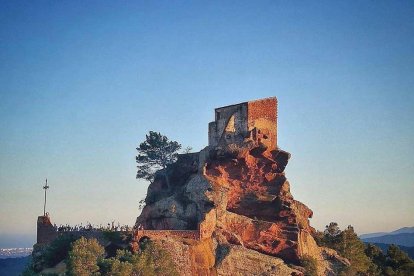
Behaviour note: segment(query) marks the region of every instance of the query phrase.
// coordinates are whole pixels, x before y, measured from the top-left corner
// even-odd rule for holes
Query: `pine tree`
[[[380,248],[372,244],[367,244],[365,250],[365,254],[371,259],[372,263],[368,271],[369,276],[370,275],[383,275],[383,271],[385,266],[386,257]]]
[[[359,239],[352,226],[348,226],[344,231],[342,231],[340,235],[341,243],[339,252],[342,256],[347,258],[351,263],[350,269],[358,273],[367,273],[369,269],[373,264],[371,260],[365,253],[365,244]]]
[[[387,266],[385,270],[388,274],[385,275],[392,275],[405,276],[414,275],[414,261],[404,252],[397,246],[395,245],[390,245],[388,248],[387,252],[386,265]]]
[[[167,166],[175,162],[177,158],[178,154],[178,150],[180,150],[181,146],[178,142],[174,141],[170,141],[167,137],[163,135],[158,132],[150,131],[148,135],[146,135],[146,140],[140,144],[138,148],[137,147],[138,155],[136,156],[137,168],[137,173],[136,178],[142,178],[151,182],[154,182],[155,175],[158,170],[162,170],[161,172],[165,178],[168,189],[170,189],[169,176],[168,178]]]

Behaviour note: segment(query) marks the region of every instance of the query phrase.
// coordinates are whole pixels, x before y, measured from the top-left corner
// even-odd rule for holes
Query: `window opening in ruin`
[[[225,130],[227,132],[234,132],[236,131],[235,126],[235,117],[236,116],[232,115],[227,123]]]

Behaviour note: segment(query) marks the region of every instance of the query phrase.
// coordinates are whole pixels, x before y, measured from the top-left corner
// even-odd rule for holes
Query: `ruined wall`
[[[243,103],[239,104],[233,105],[215,109],[215,121],[209,124],[209,147],[215,147],[221,144],[241,143],[247,134],[247,103]]]
[[[52,224],[49,216],[38,216],[37,223],[37,244],[45,244],[49,243],[54,240],[57,236],[57,234],[56,230]]]
[[[250,140],[256,143],[263,143],[271,150],[277,148],[277,99],[274,97],[222,107],[215,109],[215,121],[209,124],[209,147],[214,149],[217,148],[223,148],[227,145],[235,144],[241,146],[245,142]]]
[[[90,239],[95,238],[101,245],[105,246],[108,242],[105,238],[104,236],[104,232],[103,231],[93,230],[89,231],[83,230],[85,231],[74,231],[62,232],[58,232],[58,236],[70,236],[74,238],[74,239],[78,239],[81,237],[85,237],[83,238]]]
[[[185,238],[190,239],[199,240],[200,235],[198,230],[138,230],[134,232],[133,236],[133,240],[138,241],[143,237],[147,237],[151,239],[176,238]]]
[[[264,144],[271,150],[277,148],[277,101],[276,96],[272,98],[268,98],[266,99],[248,102],[248,125],[249,131],[252,131],[253,139]],[[257,128],[257,131],[253,130]]]

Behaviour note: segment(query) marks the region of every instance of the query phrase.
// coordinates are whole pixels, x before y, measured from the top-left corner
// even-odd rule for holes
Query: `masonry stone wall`
[[[139,242],[142,238],[147,237],[150,239],[155,239],[172,238],[176,237],[177,238],[185,238],[190,239],[199,240],[200,236],[198,230],[138,230],[134,232],[133,236],[133,240]]]
[[[105,246],[108,242],[104,237],[103,231],[93,230],[89,231],[72,231],[62,232],[58,232],[58,236],[69,236],[75,238],[73,239],[78,239],[81,237],[85,237],[83,238],[90,239],[95,238],[101,245]]]
[[[215,109],[215,121],[209,124],[209,147],[215,147],[220,145],[218,144],[229,143],[239,143],[243,141],[244,137],[247,133],[247,103],[240,104],[234,105],[219,108]]]
[[[215,109],[215,121],[209,124],[209,146],[211,149],[222,148],[232,144],[241,145],[247,141],[252,141],[256,143],[262,143],[270,149],[275,149],[277,146],[277,99],[274,97],[222,107]]]
[[[269,98],[267,99],[248,102],[248,125],[249,131],[253,132],[252,134],[257,136],[252,138],[266,145],[270,149],[275,149],[277,145],[277,100],[274,96],[274,98]]]
[[[45,244],[49,243],[54,240],[57,236],[57,234],[56,230],[52,224],[49,216],[38,216],[37,223],[37,244]]]

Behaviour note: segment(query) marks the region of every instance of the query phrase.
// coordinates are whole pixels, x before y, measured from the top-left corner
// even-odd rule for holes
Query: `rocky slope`
[[[302,271],[290,267],[284,263],[281,259],[261,254],[256,251],[248,249],[242,246],[230,244],[224,241],[217,242],[217,239],[205,239],[201,241],[182,239],[175,239],[167,238],[158,242],[160,246],[170,252],[174,262],[178,265],[181,276],[206,275],[285,275],[301,275]]]
[[[198,153],[181,155],[176,163],[166,169],[169,176],[170,187],[168,187],[163,173],[158,174],[153,183],[149,186],[145,206],[136,223],[148,229],[200,230],[201,240],[194,245],[186,245],[191,248],[203,242],[211,243],[212,253],[211,259],[201,275],[301,275],[300,271],[290,268],[285,264],[300,265],[301,256],[310,255],[318,261],[318,274],[323,275],[332,275],[343,266],[347,264],[347,260],[340,257],[334,251],[318,247],[312,236],[314,230],[308,222],[313,213],[307,206],[294,199],[290,192],[290,185],[284,173],[290,154],[280,149],[268,150],[262,144],[250,144],[238,146],[233,145],[225,149],[213,149],[207,148]],[[190,258],[190,264],[184,265],[185,261],[176,263],[183,267],[196,267],[195,260]],[[177,244],[173,249],[173,256],[181,250]],[[203,256],[210,256],[208,250],[203,250]]]

